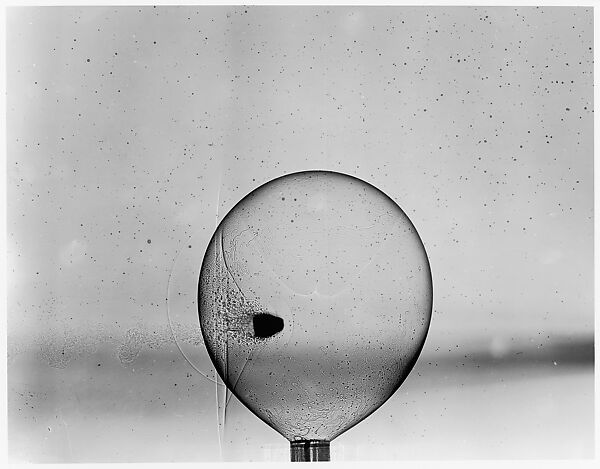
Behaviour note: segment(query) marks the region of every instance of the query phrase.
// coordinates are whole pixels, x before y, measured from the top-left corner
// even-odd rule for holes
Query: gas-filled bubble
[[[262,185],[239,202],[220,223],[208,246],[201,269],[198,290],[198,301],[201,329],[208,352],[220,376],[233,393],[255,414],[292,442],[292,460],[317,459],[329,454],[329,442],[376,410],[395,392],[411,370],[425,341],[432,312],[432,281],[427,255],[415,227],[397,204],[380,190],[357,178],[329,171],[308,171],[284,176]]]

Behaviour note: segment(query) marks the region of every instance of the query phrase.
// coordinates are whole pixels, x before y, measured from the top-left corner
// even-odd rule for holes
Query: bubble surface
[[[284,176],[262,185],[243,199],[230,211],[217,228],[206,251],[199,278],[198,303],[201,327],[207,349],[218,372],[232,392],[253,412],[289,440],[331,440],[372,413],[392,395],[409,373],[423,346],[431,317],[433,292],[430,268],[424,247],[414,226],[399,206],[381,191],[360,179],[330,171],[308,171]]]

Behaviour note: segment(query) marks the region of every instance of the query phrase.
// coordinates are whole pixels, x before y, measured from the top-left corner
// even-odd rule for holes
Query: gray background
[[[215,225],[240,198],[262,183],[286,173],[309,169],[331,169],[354,175],[382,189],[405,210],[418,230],[430,257],[434,283],[434,313],[428,338],[418,365],[399,391],[376,413],[332,443],[334,459],[564,458],[593,456],[593,17],[591,8],[359,7],[55,7],[9,9],[7,18],[8,276],[8,383],[9,451],[13,461],[59,462],[260,460],[288,458],[287,442],[232,399],[219,445],[214,383],[197,372],[209,370],[195,328],[194,275]],[[170,276],[185,302],[166,301]]]

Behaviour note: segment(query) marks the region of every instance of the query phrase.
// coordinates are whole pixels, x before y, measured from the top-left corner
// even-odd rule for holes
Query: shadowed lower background
[[[290,172],[323,168],[354,175],[378,187],[400,205],[418,229],[430,259],[434,284],[434,313],[424,351],[407,381],[381,409],[332,443],[332,459],[588,458],[594,453],[593,288],[593,21],[592,8],[540,7],[45,7],[7,10],[8,439],[11,460],[42,462],[131,462],[289,459],[287,442],[232,399],[228,405],[223,435],[218,433],[215,384],[201,375],[181,353],[203,348],[195,320],[195,291],[202,254],[218,222],[239,199],[264,182]]]

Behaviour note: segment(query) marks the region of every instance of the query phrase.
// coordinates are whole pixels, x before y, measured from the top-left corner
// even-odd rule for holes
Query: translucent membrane
[[[432,281],[426,252],[414,226],[399,206],[382,192],[362,180],[335,172],[311,171],[284,176],[259,187],[239,202],[220,223],[209,244],[201,268],[198,289],[198,302],[201,329],[208,352],[223,382],[250,410],[292,442],[291,457],[329,458],[329,442],[373,412],[389,398],[408,375],[425,341],[432,310]]]

